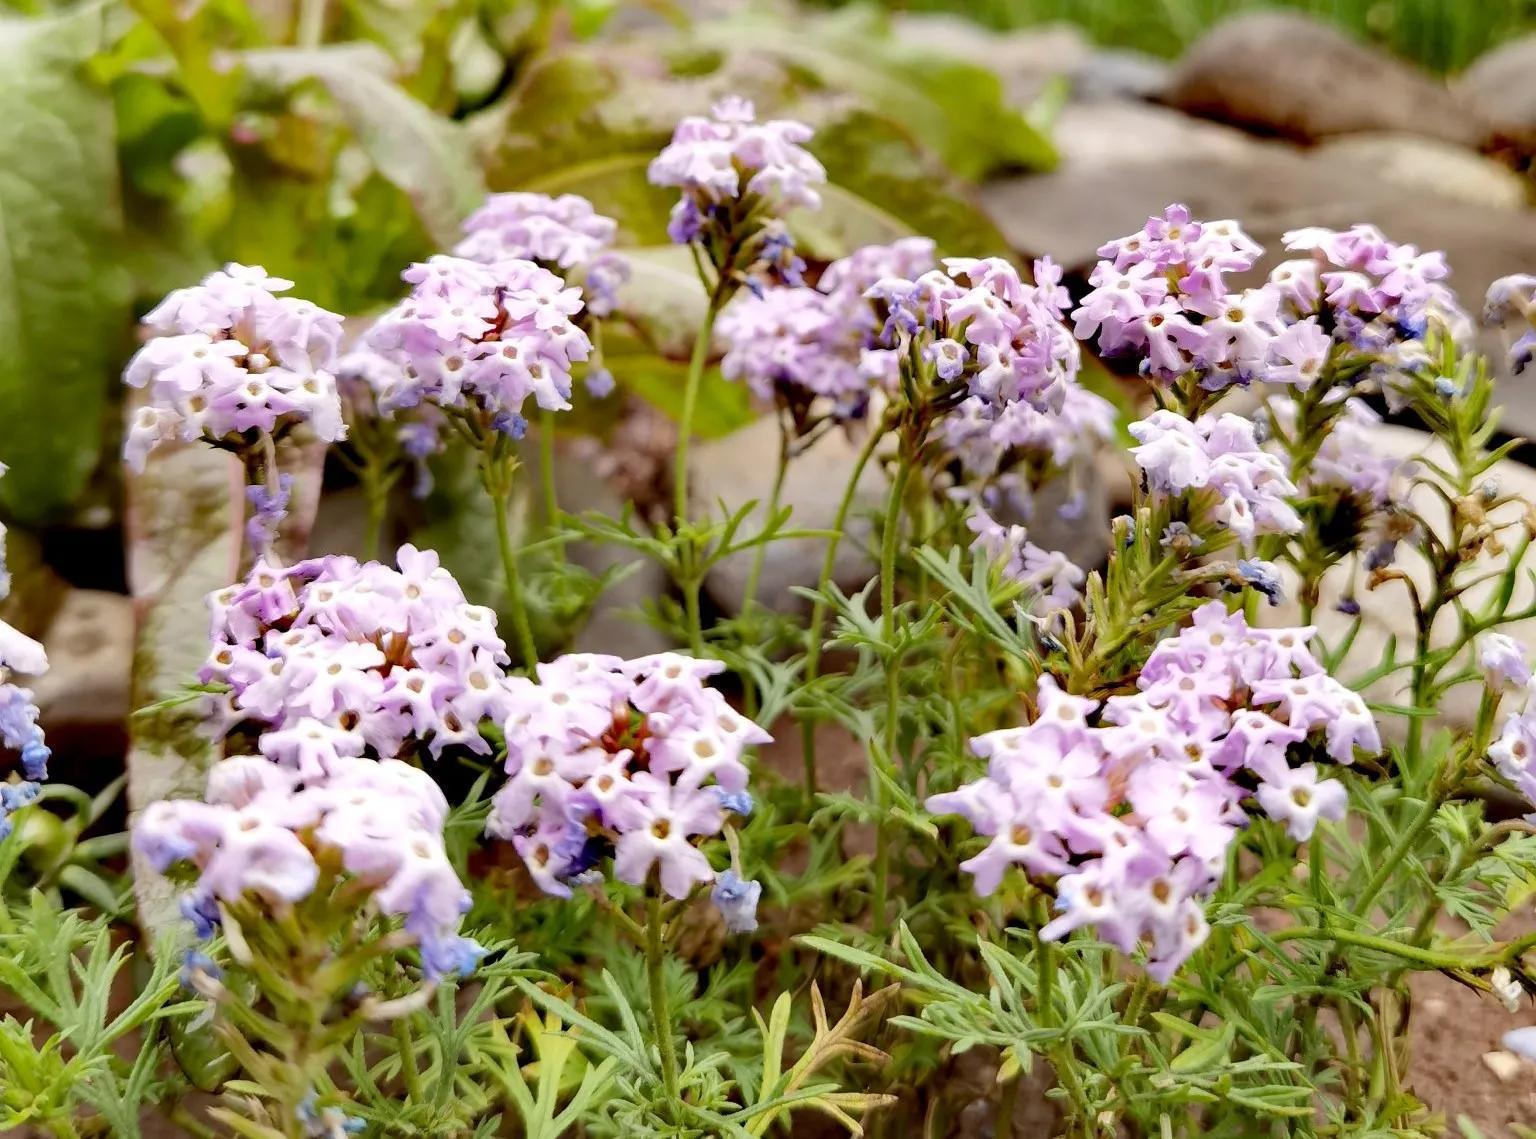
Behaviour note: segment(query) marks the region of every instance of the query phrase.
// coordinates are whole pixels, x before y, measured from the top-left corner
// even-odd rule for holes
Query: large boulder
[[[1474,205],[1507,210],[1520,210],[1527,204],[1527,183],[1507,165],[1471,150],[1444,141],[1401,132],[1382,132],[1347,136],[1323,143],[1309,157],[1313,164],[1338,175],[1341,185],[1357,180],[1379,179],[1403,188]]]
[[[1176,69],[1164,97],[1168,103],[1190,113],[1238,125],[1257,133],[1310,142],[1333,136],[1367,131],[1402,130],[1468,146],[1478,146],[1489,134],[1484,120],[1443,85],[1390,55],[1356,41],[1335,26],[1293,11],[1248,12],[1220,23],[1190,48]]]
[[[1497,134],[1522,145],[1527,151],[1536,147],[1536,32],[1506,43],[1482,56],[1454,81],[1453,88],[1490,123]]]

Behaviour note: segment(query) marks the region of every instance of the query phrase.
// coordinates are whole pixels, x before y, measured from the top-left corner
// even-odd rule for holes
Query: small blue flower
[[[492,428],[514,440],[521,440],[527,434],[528,422],[522,415],[509,411],[504,410],[497,413],[492,422]]]
[[[420,949],[425,975],[434,979],[446,976],[464,976],[473,972],[486,953],[486,949],[470,938],[457,936],[446,938],[427,937],[420,940]]]
[[[189,949],[184,954],[182,967],[179,974],[180,981],[183,987],[196,991],[196,987],[193,982],[196,975],[203,975],[215,981],[222,979],[224,971],[209,957],[197,949]]]
[[[758,926],[756,910],[763,889],[760,883],[742,879],[734,871],[728,869],[719,875],[711,892],[711,899],[719,910],[728,931],[732,933],[753,932]]]
[[[1352,597],[1347,597],[1339,601],[1336,607],[1337,611],[1347,616],[1353,617],[1359,615],[1361,611],[1361,607],[1358,601]]]
[[[601,367],[591,369],[585,376],[584,385],[589,396],[596,399],[601,399],[611,394],[615,387],[615,378],[610,370]]]
[[[188,893],[180,900],[180,913],[193,924],[195,936],[204,939],[211,937],[220,923],[221,918],[216,901],[210,895],[195,893]]]
[[[1237,574],[1245,584],[1263,594],[1271,605],[1278,605],[1283,599],[1283,586],[1277,569],[1271,562],[1255,559],[1241,559],[1237,564]]]
[[[750,793],[745,791],[729,792],[717,786],[712,786],[707,789],[714,794],[724,809],[744,817],[749,816],[754,808],[754,800]]]

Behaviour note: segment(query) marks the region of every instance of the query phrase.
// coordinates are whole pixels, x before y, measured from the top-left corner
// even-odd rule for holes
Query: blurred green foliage
[[[1536,0],[893,0],[892,9],[956,12],[1001,30],[1063,20],[1081,26],[1097,43],[1165,56],[1176,55],[1214,23],[1234,13],[1266,7],[1288,7],[1332,21],[1360,37],[1379,44],[1435,72],[1454,73],[1500,42],[1536,29]]]

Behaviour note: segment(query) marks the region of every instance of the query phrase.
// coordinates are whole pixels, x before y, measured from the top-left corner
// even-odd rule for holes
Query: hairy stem
[[[522,584],[508,518],[510,501],[511,465],[505,461],[498,463],[488,454],[483,461],[482,470],[486,489],[492,504],[508,602],[514,628],[515,638],[525,666],[531,671],[539,661],[526,608]]]
[[[776,471],[764,517],[764,531],[770,526],[778,512],[789,460],[790,436],[788,426],[780,421],[780,441]],[[743,595],[742,610],[743,614],[757,598],[759,583],[764,566],[769,541],[760,539],[754,550],[753,559]]]
[[[717,287],[711,296],[709,304],[695,340],[686,378],[683,403],[678,428],[678,439],[674,461],[674,509],[676,521],[679,526],[687,520],[689,503],[688,482],[688,457],[698,396],[703,374],[713,340],[713,330],[722,302],[721,289]]]
[[[661,900],[653,895],[647,900],[646,940],[645,945],[647,975],[653,1025],[655,1029],[664,1085],[669,1101],[669,1108],[675,1112],[681,1100],[672,1020],[664,975],[665,953]]]
[[[884,762],[894,770],[897,762],[900,721],[900,680],[899,663],[892,648],[896,632],[895,595],[896,555],[905,493],[912,467],[911,460],[904,454],[900,459],[892,484],[885,517],[880,572],[882,616],[882,639],[886,647],[886,709]],[[870,787],[876,815],[876,841],[873,901],[875,934],[882,935],[886,932],[889,867],[889,829],[885,816],[887,809],[886,794],[878,765],[871,752]]]

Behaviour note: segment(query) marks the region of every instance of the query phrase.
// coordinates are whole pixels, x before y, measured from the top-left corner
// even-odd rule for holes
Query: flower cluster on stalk
[[[572,654],[538,666],[537,680],[515,677],[508,680],[510,710],[505,719],[507,781],[494,798],[488,829],[511,841],[539,886],[553,895],[570,896],[572,884],[601,877],[600,864],[611,856],[614,878],[635,885],[645,884],[654,871],[664,894],[685,899],[696,886],[715,883],[717,899],[731,929],[751,929],[758,888],[741,880],[737,866],[718,876],[697,842],[723,833],[729,813],[745,816],[752,808],[744,750],[772,739],[764,729],[734,709],[704,679],[725,667],[719,663],[665,653],[628,661],[608,655]]]
[[[572,365],[587,359],[592,344],[573,320],[583,307],[581,291],[533,262],[512,258],[486,265],[460,257],[436,255],[401,274],[412,287],[410,295],[378,318],[367,334],[365,345],[395,367],[371,369],[364,378],[375,380],[379,409],[387,413],[429,402],[452,414],[471,415],[490,429],[517,439],[525,432],[524,404],[531,397],[539,407],[552,411],[570,408]]]
[[[202,682],[228,686],[217,727],[223,732],[248,723],[260,731],[259,749],[267,758],[307,779],[322,777],[336,762],[367,754],[393,758],[407,753],[437,757],[450,745],[487,755],[491,748],[479,731],[483,720],[500,721],[511,707],[503,667],[509,661],[492,610],[469,604],[456,580],[440,566],[435,553],[404,545],[397,554],[399,569],[342,556],[315,558],[286,568],[259,561],[245,581],[210,596],[212,649],[200,674]]]
[[[141,471],[150,452],[163,441],[202,439],[235,452],[254,446],[262,435],[276,437],[305,422],[321,440],[332,443],[346,435],[333,370],[343,331],[341,317],[300,298],[277,295],[291,288],[293,282],[268,275],[262,267],[230,264],[192,287],[175,290],[143,318],[152,335],[126,365],[124,382],[147,391],[147,402],[135,413],[124,444],[124,456],[130,467]]]
[[[834,419],[859,419],[869,410],[871,393],[891,394],[898,382],[899,360],[892,348],[879,346],[882,323],[866,293],[881,279],[916,276],[932,267],[934,243],[927,238],[906,238],[887,245],[866,246],[828,266],[815,285],[773,287],[738,297],[721,315],[717,329],[727,348],[720,367],[727,379],[745,381],[758,398],[807,414],[815,401],[825,400]]]
[[[709,116],[687,116],[679,123],[669,144],[649,163],[648,178],[656,186],[680,189],[681,195],[671,214],[668,231],[674,243],[699,245],[720,274],[736,276],[756,289],[774,281],[798,285],[802,266],[783,223],[783,215],[793,208],[818,209],[821,201],[817,187],[827,181],[823,166],[803,145],[813,136],[810,127],[792,120],[757,121],[752,102],[732,96],[715,104]]]
[[[1528,274],[1517,274],[1498,279],[1492,283],[1487,292],[1483,316],[1487,324],[1501,327],[1518,323],[1523,326],[1521,333],[1509,350],[1509,358],[1512,369],[1517,373],[1523,372],[1536,354],[1536,276]]]
[[[382,916],[397,917],[420,950],[424,972],[429,978],[470,971],[481,956],[480,947],[457,932],[471,899],[448,859],[441,835],[449,808],[435,781],[419,769],[398,760],[331,757],[325,767],[304,771],[255,756],[236,756],[212,766],[204,800],[165,800],[150,805],[135,823],[133,844],[155,869],[163,873],[178,863],[191,863],[197,881],[182,899],[182,909],[203,936],[210,936],[222,918],[222,907],[250,901],[277,915],[314,892],[324,867],[343,872],[366,889],[366,907]]]
[[[618,228],[615,220],[597,213],[588,199],[569,193],[557,197],[531,192],[493,193],[463,224],[464,239],[452,250],[455,256],[490,265],[509,259],[530,260],[561,275],[578,274],[586,311],[599,318],[613,313],[619,289],[629,277],[628,263],[609,251]]]
[[[1342,818],[1346,798],[1342,784],[1320,778],[1317,757],[1349,765],[1358,750],[1378,751],[1381,745],[1373,719],[1360,697],[1326,673],[1307,647],[1312,628],[1257,629],[1215,601],[1196,612],[1191,626],[1156,646],[1140,675],[1137,692],[1098,701],[1066,694],[1048,675],[1041,678],[1034,722],[976,737],[971,748],[989,763],[985,777],[927,801],[933,813],[963,815],[989,844],[964,864],[982,895],[996,891],[1007,869],[1018,865],[1038,880],[1053,880],[1059,916],[1041,931],[1053,940],[1086,925],[1126,953],[1146,941],[1150,975],[1166,980],[1208,933],[1201,904],[1219,881],[1232,840],[1255,808],[1283,824],[1296,841],[1309,838],[1319,818]]]

